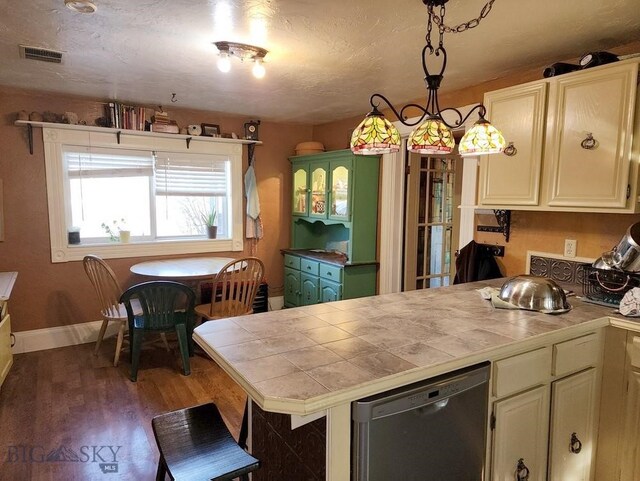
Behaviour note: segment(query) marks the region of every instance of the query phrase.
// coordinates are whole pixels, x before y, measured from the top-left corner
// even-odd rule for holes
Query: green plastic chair
[[[151,281],[132,286],[123,293],[119,301],[125,305],[128,316],[130,339],[131,381],[136,381],[140,354],[144,333],[149,331],[160,332],[166,332],[175,330],[178,338],[185,376],[190,374],[190,368],[189,357],[193,355],[193,341],[195,293],[191,288],[181,283],[170,281]],[[134,313],[131,303],[132,299],[137,299],[142,309],[142,314]]]

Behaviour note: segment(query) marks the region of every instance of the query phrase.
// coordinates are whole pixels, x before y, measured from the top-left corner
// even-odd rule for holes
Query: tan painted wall
[[[509,243],[505,245],[504,238],[499,234],[476,233],[475,238],[477,242],[498,243],[506,246],[505,258],[499,259],[504,275],[516,275],[525,272],[526,252],[530,250],[562,254],[564,250],[564,238],[577,239],[577,255],[582,257],[597,258],[603,251],[608,250],[618,243],[629,225],[640,220],[640,215],[586,214],[513,211],[511,237]],[[542,72],[545,66],[543,65],[507,77],[494,80],[456,92],[440,93],[439,102],[441,106],[462,106],[481,102],[485,92],[520,84],[542,78]],[[313,133],[315,141],[323,142],[327,150],[347,147],[350,134],[367,112],[369,92],[363,95],[363,115],[331,123],[315,126]],[[640,52],[640,41],[609,50],[620,55]],[[384,110],[385,115],[391,120],[395,120],[390,111]],[[577,59],[568,59],[569,63],[577,63]],[[424,104],[423,99],[417,99],[415,103]],[[446,79],[442,86],[446,87]]]
[[[13,330],[19,331],[72,324],[99,319],[97,301],[82,268],[82,262],[51,263],[48,228],[48,214],[42,138],[41,129],[34,129],[34,156],[29,155],[25,128],[14,127],[15,113],[20,110],[57,112],[74,111],[91,125],[96,117],[102,116],[102,104],[88,99],[0,87],[0,177],[4,184],[5,241],[0,243],[0,271],[18,271],[19,275],[10,302]],[[281,295],[283,283],[283,260],[279,250],[289,246],[290,176],[288,156],[292,155],[296,144],[311,138],[312,126],[263,122],[260,127],[260,138],[265,144],[256,148],[256,173],[265,229],[265,238],[258,244],[257,255],[265,262],[270,295]],[[203,122],[219,124],[223,132],[243,133],[243,124],[248,118],[216,113],[179,109],[171,105],[165,107],[180,126]],[[151,257],[107,260],[124,286],[143,280],[130,274],[129,266]],[[240,253],[229,253],[230,257]],[[247,244],[244,252],[249,252]]]
[[[564,239],[577,239],[577,257],[596,258],[619,242],[629,225],[640,221],[640,214],[603,214],[512,211],[511,234],[509,243],[504,243],[504,237],[500,234],[477,232],[475,236],[476,241],[484,243],[505,245],[505,257],[498,260],[504,275],[517,275],[525,272],[527,250],[544,252],[562,255],[564,251]]]

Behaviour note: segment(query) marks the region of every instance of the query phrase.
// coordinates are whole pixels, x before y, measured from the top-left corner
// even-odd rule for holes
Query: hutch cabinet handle
[[[575,432],[574,431],[571,435],[570,444],[570,452],[574,454],[576,454],[580,453],[582,448],[582,444],[580,440],[578,438]]]
[[[598,142],[593,136],[591,132],[588,132],[586,137],[581,143],[581,147],[584,149],[588,150],[592,150],[596,148],[598,143]]]
[[[520,458],[518,461],[516,471],[516,481],[528,481],[530,473],[529,469],[528,468],[524,463],[524,459]]]
[[[509,142],[508,144],[503,151],[504,155],[510,156],[515,156],[517,153],[517,149],[514,144],[513,142]]]

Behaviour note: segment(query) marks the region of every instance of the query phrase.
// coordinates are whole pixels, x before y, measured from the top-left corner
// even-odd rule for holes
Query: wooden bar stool
[[[231,480],[239,477],[244,481],[248,481],[248,473],[258,470],[260,462],[241,448],[231,435],[215,404],[210,403],[158,415],[152,419],[152,425],[155,437],[160,453],[156,481],[164,481],[167,473],[176,481],[216,481]]]

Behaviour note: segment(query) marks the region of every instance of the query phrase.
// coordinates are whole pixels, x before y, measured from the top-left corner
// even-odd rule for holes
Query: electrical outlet
[[[576,257],[577,244],[577,240],[567,239],[565,239],[564,250],[564,256],[567,257],[571,258]]]

